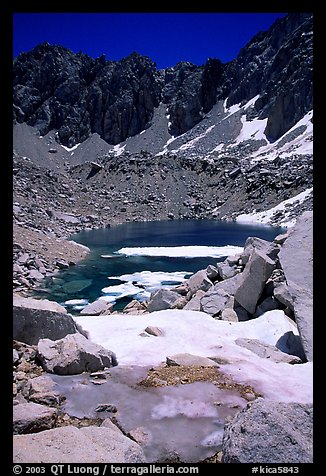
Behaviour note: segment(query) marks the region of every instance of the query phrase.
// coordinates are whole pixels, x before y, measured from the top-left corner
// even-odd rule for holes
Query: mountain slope
[[[162,110],[167,117],[165,136],[170,138],[180,136],[202,122],[217,104],[225,103],[225,110],[236,104],[243,105],[256,96],[256,100],[249,108],[250,119],[265,120],[263,131],[268,141],[276,141],[312,109],[312,14],[294,13],[276,21],[268,31],[258,33],[240,52],[236,60],[223,64],[217,59],[209,58],[203,67],[184,62],[165,70],[158,70],[150,59],[134,53],[119,61],[107,61],[104,56],[94,59],[81,53],[75,54],[65,48],[44,43],[14,60],[14,121],[20,123],[24,122],[35,127],[42,136],[53,130],[57,132],[56,141],[70,148],[96,133],[105,141],[113,146],[138,135],[155,124],[157,117],[161,121],[163,116],[155,113]],[[161,150],[167,144],[161,143]]]

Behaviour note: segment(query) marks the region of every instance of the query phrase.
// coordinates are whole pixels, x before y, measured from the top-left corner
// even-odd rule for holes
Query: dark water
[[[255,236],[270,241],[278,234],[284,232],[284,228],[265,226],[248,225],[212,220],[176,220],[151,222],[129,223],[109,228],[86,231],[81,232],[71,237],[75,241],[89,247],[91,251],[85,259],[76,265],[58,273],[55,278],[51,278],[42,284],[42,290],[36,291],[36,294],[61,303],[73,299],[87,299],[90,303],[103,295],[102,289],[108,286],[121,285],[123,281],[109,278],[144,271],[157,272],[174,272],[181,271],[190,273],[185,277],[218,261],[222,261],[226,258],[203,257],[199,258],[190,257],[144,256],[125,256],[114,253],[122,247],[143,247],[208,246],[220,247],[228,245],[243,246],[248,236]],[[118,308],[123,306],[130,301],[132,297],[118,298]],[[100,255],[112,255],[114,258],[104,258]]]

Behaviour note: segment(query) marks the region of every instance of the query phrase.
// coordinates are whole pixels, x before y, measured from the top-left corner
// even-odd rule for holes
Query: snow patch
[[[289,157],[295,154],[313,154],[313,126],[312,122],[313,114],[313,110],[311,110],[279,139],[273,143],[261,147],[252,154],[253,159],[252,162],[262,159],[273,160],[278,156],[283,157]],[[281,146],[279,146],[284,139],[284,137],[292,132],[300,126],[306,126],[305,131],[297,137]]]
[[[280,310],[270,311],[255,319],[243,322],[230,322],[218,320],[202,312],[179,310],[165,310],[142,315],[74,316],[74,320],[89,332],[89,339],[116,353],[119,365],[136,365],[141,366],[158,365],[166,361],[166,356],[183,352],[206,357],[217,356],[228,361],[220,370],[230,375],[236,381],[252,386],[267,399],[276,401],[299,402],[306,403],[312,401],[312,363],[293,365],[282,363],[276,363],[268,359],[261,358],[249,350],[237,345],[234,341],[239,337],[258,339],[267,344],[274,345],[287,332],[291,331],[298,336],[297,326]],[[147,326],[157,326],[164,332],[162,336],[145,338],[140,335]],[[158,417],[168,413],[168,405],[157,410]]]
[[[226,105],[228,98],[223,102],[224,113],[227,113],[227,116],[223,118],[223,120],[227,119],[229,117],[240,110],[244,110],[244,111],[249,108],[249,107],[254,105],[257,100],[260,96],[259,94],[258,94],[247,102],[247,103],[242,106],[241,107],[241,103],[236,104],[231,106],[228,108],[226,108]]]
[[[126,145],[125,143],[122,147],[121,144],[118,144],[114,146],[113,149],[114,154],[117,156],[121,155],[124,152]]]
[[[79,143],[70,148],[63,145],[60,146],[63,147],[66,151],[70,152],[73,151],[78,148],[81,144],[82,143]]]
[[[274,207],[268,210],[260,212],[255,212],[255,209],[252,213],[246,214],[240,214],[236,219],[237,223],[248,224],[271,224],[274,217],[275,213],[282,211],[284,215],[283,219],[280,221],[280,225],[287,227],[290,227],[294,225],[296,220],[294,219],[290,220],[288,216],[291,209],[288,210],[287,207],[294,204],[298,205],[301,204],[309,197],[313,190],[312,187],[295,196],[282,202]]]
[[[72,310],[79,311],[83,309],[89,304],[89,301],[86,299],[72,299],[64,302],[63,305],[64,306],[68,308],[71,308]]]
[[[232,144],[232,146],[237,145],[246,140],[252,139],[253,140],[259,140],[264,139],[267,143],[267,139],[264,133],[267,123],[268,118],[260,120],[256,119],[247,122],[246,115],[241,117],[242,127],[241,132]]]

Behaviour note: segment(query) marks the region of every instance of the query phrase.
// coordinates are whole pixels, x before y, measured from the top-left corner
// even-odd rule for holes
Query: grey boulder
[[[71,315],[69,315],[64,307],[54,302],[47,300],[41,300],[30,298],[25,298],[14,295],[13,304],[13,339],[31,345],[37,344],[39,339],[48,338],[54,340],[60,339],[69,334],[73,334],[79,331]]]
[[[166,362],[168,366],[185,366],[206,367],[218,367],[217,363],[210,359],[205,357],[200,356],[187,353],[182,353],[169,356],[166,357]]]
[[[279,259],[287,282],[288,290],[292,299],[295,318],[307,360],[312,362],[313,358],[313,212],[304,212],[290,231],[288,236],[283,245],[279,254]]]
[[[20,463],[109,463],[147,463],[142,449],[138,444],[122,434],[120,431],[111,427],[95,427],[91,426],[78,429],[72,426],[66,426],[49,430],[36,434],[14,436],[13,443],[13,463]]]
[[[85,306],[80,312],[81,315],[98,315],[106,313],[110,313],[111,309],[112,310],[113,306],[112,304],[100,299],[97,300]]]
[[[52,428],[55,423],[57,412],[56,408],[50,408],[46,406],[31,402],[21,403],[13,406],[13,434],[29,433],[33,433]]]
[[[249,350],[259,356],[259,357],[268,359],[277,363],[297,364],[302,363],[301,359],[294,355],[290,355],[281,351],[275,346],[270,345],[263,342],[257,339],[241,338],[237,338],[235,341],[236,344]]]
[[[245,309],[252,314],[255,312],[258,300],[260,298],[266,282],[271,275],[273,270],[275,267],[275,262],[264,253],[255,249],[254,249],[249,259],[241,276],[243,280],[234,295],[235,300]]]
[[[187,282],[189,291],[191,295],[193,295],[199,290],[207,291],[213,284],[211,280],[208,278],[206,270],[200,270],[191,276]]]
[[[207,291],[200,301],[200,310],[214,316],[220,313],[226,306],[229,301],[230,297],[234,295],[239,286],[242,281],[242,274],[236,274],[236,275],[225,280],[217,283]]]
[[[117,365],[116,357],[114,353],[106,349],[101,346],[90,341],[80,334],[71,334],[60,340],[54,341],[47,339],[41,339],[38,344],[38,357],[45,371],[62,375],[68,375],[79,374],[83,372],[94,372],[112,366]]]
[[[155,292],[151,297],[148,303],[148,307],[147,308],[148,312],[152,312],[161,310],[170,309],[175,305],[180,298],[180,294],[170,290],[162,288]]]
[[[313,463],[313,409],[312,404],[288,403],[268,401],[259,398],[237,413],[233,419],[225,425],[222,447],[223,454],[222,463]]]
[[[245,243],[244,250],[241,255],[241,261],[242,265],[246,265],[250,258],[253,251],[255,250],[260,252],[266,255],[273,260],[276,259],[281,248],[275,243],[270,242],[257,237],[248,237]]]

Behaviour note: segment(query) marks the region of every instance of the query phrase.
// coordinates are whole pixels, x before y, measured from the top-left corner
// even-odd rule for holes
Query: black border
[[[2,324],[6,337],[7,347],[2,341],[1,352],[2,369],[9,369],[9,372],[2,372],[2,383],[5,387],[2,392],[2,402],[8,397],[8,409],[2,408],[2,430],[4,434],[2,449],[2,463],[9,467],[12,475],[12,398],[11,394],[12,382],[12,327],[11,323],[12,309],[12,153],[12,61],[13,57],[12,44],[13,32],[12,19],[13,13],[61,13],[103,13],[107,12],[136,13],[146,12],[161,13],[198,13],[303,12],[313,12],[314,18],[314,151],[316,151],[314,165],[314,253],[317,258],[314,263],[314,333],[315,337],[314,400],[315,413],[314,422],[314,463],[307,465],[299,464],[299,475],[306,474],[322,464],[322,445],[323,437],[321,414],[322,404],[318,384],[323,382],[323,377],[319,376],[322,346],[317,338],[323,334],[319,327],[324,318],[324,308],[319,302],[322,291],[323,277],[321,272],[323,251],[322,246],[323,225],[325,218],[322,199],[323,164],[326,160],[323,156],[322,145],[322,106],[323,87],[320,83],[324,52],[321,43],[324,16],[321,10],[323,6],[322,2],[292,2],[279,0],[272,3],[267,3],[260,1],[241,2],[230,5],[226,2],[219,4],[209,4],[205,9],[191,8],[199,6],[198,2],[185,11],[184,6],[179,6],[175,3],[160,5],[157,11],[142,7],[134,2],[130,5],[124,4],[124,8],[118,8],[119,3],[107,4],[92,1],[92,8],[85,2],[56,2],[49,3],[24,0],[26,1],[0,2],[0,42],[1,99],[1,108],[3,119],[1,126],[1,197],[2,211],[1,215],[2,245],[2,299],[3,303]],[[252,465],[241,465],[241,474],[251,474]],[[229,465],[221,465],[216,469],[221,473],[233,470]],[[199,465],[199,474],[208,469],[206,465]],[[46,474],[51,474],[49,465],[43,465],[47,467]],[[269,468],[281,466],[270,464]]]

